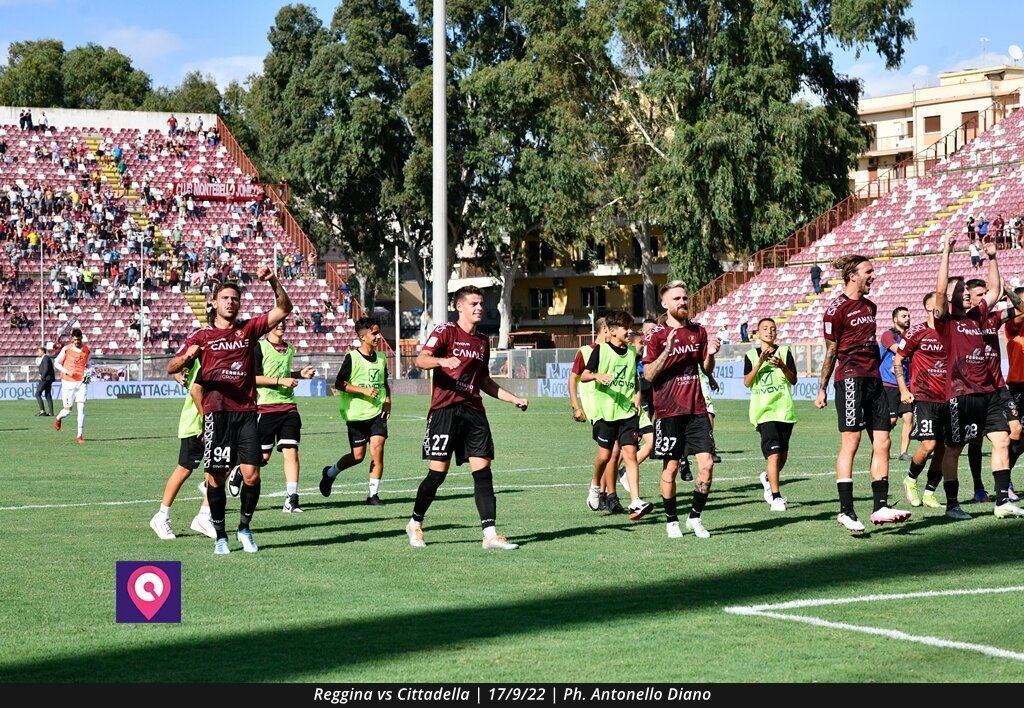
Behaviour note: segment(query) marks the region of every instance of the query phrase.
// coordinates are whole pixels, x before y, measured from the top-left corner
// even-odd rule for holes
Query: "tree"
[[[203,76],[198,70],[185,75],[179,85],[172,89],[161,87],[150,93],[143,102],[142,109],[150,111],[171,112],[220,113],[222,109],[222,97],[215,80],[212,76]]]
[[[592,4],[606,13],[615,51],[613,68],[585,56],[595,75],[611,85],[612,124],[625,131],[629,159],[621,167],[606,169],[606,175],[623,175],[634,187],[618,194],[630,224],[658,223],[664,227],[674,273],[698,287],[721,272],[720,258],[741,255],[778,242],[798,225],[826,209],[847,193],[847,173],[866,141],[857,116],[858,81],[835,73],[827,43],[880,53],[890,68],[899,65],[905,40],[913,37],[913,23],[904,16],[910,0],[766,0],[754,3],[725,0],[597,0]],[[813,106],[800,97],[806,91],[822,102]],[[612,153],[612,159],[620,162],[624,155]]]
[[[60,107],[64,105],[64,87],[62,75],[62,66],[65,56],[63,43],[53,38],[34,41],[12,42],[9,47],[7,65],[0,67],[0,104],[14,106]]]
[[[141,106],[150,91],[150,78],[145,72],[133,68],[130,59],[114,48],[105,48],[92,43],[75,48],[65,54],[61,67],[63,90],[63,105],[70,108],[134,110]]]

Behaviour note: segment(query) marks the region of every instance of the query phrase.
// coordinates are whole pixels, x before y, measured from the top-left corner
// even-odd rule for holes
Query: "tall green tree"
[[[14,106],[60,107],[65,105],[62,67],[65,56],[64,44],[52,38],[34,41],[12,42],[8,50],[8,61],[6,66],[0,66],[0,104]]]
[[[222,96],[213,77],[203,75],[197,70],[186,74],[179,85],[173,88],[160,87],[150,93],[142,102],[142,109],[150,111],[177,112],[220,113],[223,109]]]
[[[71,108],[131,110],[139,108],[150,91],[150,77],[143,71],[133,67],[129,58],[114,48],[105,48],[91,43],[81,47],[77,47],[65,53],[61,67],[63,90],[63,105]]]

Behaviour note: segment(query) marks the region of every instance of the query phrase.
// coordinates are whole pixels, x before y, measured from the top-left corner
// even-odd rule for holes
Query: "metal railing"
[[[974,119],[968,120],[913,156],[896,164],[813,220],[798,229],[781,243],[757,252],[750,257],[744,267],[722,274],[690,296],[691,311],[699,314],[767,268],[783,267],[793,255],[820,239],[878,199],[903,185],[909,180],[926,175],[943,159],[952,155],[1007,116],[1011,111],[999,102],[994,102]]]

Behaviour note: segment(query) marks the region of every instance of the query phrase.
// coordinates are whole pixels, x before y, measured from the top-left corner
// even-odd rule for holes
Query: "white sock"
[[[69,415],[71,411],[70,408],[64,408],[56,415],[56,420],[61,420]]]
[[[370,477],[368,483],[368,489],[369,491],[368,496],[372,496],[377,495],[379,488],[380,483],[380,479]]]
[[[414,519],[411,519],[408,525],[414,528],[419,528],[423,525],[418,521]]]
[[[298,490],[298,482],[288,482],[286,485],[286,491],[289,496],[294,495],[292,494],[297,494]]]
[[[79,402],[77,405],[78,412],[77,419],[77,433],[79,437],[83,435],[85,419],[86,415],[85,414],[84,402]]]
[[[601,486],[592,484],[590,487],[591,491],[595,491],[600,492],[601,490]]]
[[[491,526],[483,528],[483,535],[484,539],[489,539],[493,538],[497,536],[496,530],[494,526]]]
[[[159,514],[164,517],[169,517],[170,511],[170,507],[162,504],[160,506]]]
[[[336,478],[340,473],[340,471],[335,464],[333,464],[327,469],[326,474],[327,476],[332,479]]]

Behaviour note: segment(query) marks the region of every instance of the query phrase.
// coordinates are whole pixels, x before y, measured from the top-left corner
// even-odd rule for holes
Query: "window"
[[[538,319],[543,315],[547,315],[549,310],[553,305],[553,289],[547,288],[531,288],[529,292],[530,308],[530,319]]]
[[[644,308],[644,287],[643,283],[637,283],[632,286],[632,295],[631,299],[632,303],[632,310],[631,314],[635,317],[642,317],[645,315]]]
[[[924,129],[925,133],[929,133],[940,132],[941,128],[941,117],[936,115],[937,116],[926,116],[924,119]]]
[[[589,287],[581,288],[580,295],[581,304],[584,309],[593,309],[600,310],[606,308],[606,289],[602,286]]]
[[[594,245],[594,257],[596,262],[600,263],[604,263],[606,260],[606,248],[605,244],[602,243]]]
[[[909,119],[906,123],[906,137],[910,138],[914,138],[914,121]]]
[[[553,249],[549,243],[538,241],[528,241],[526,245],[527,247],[527,262],[531,270],[534,270],[551,265],[554,259]]]

